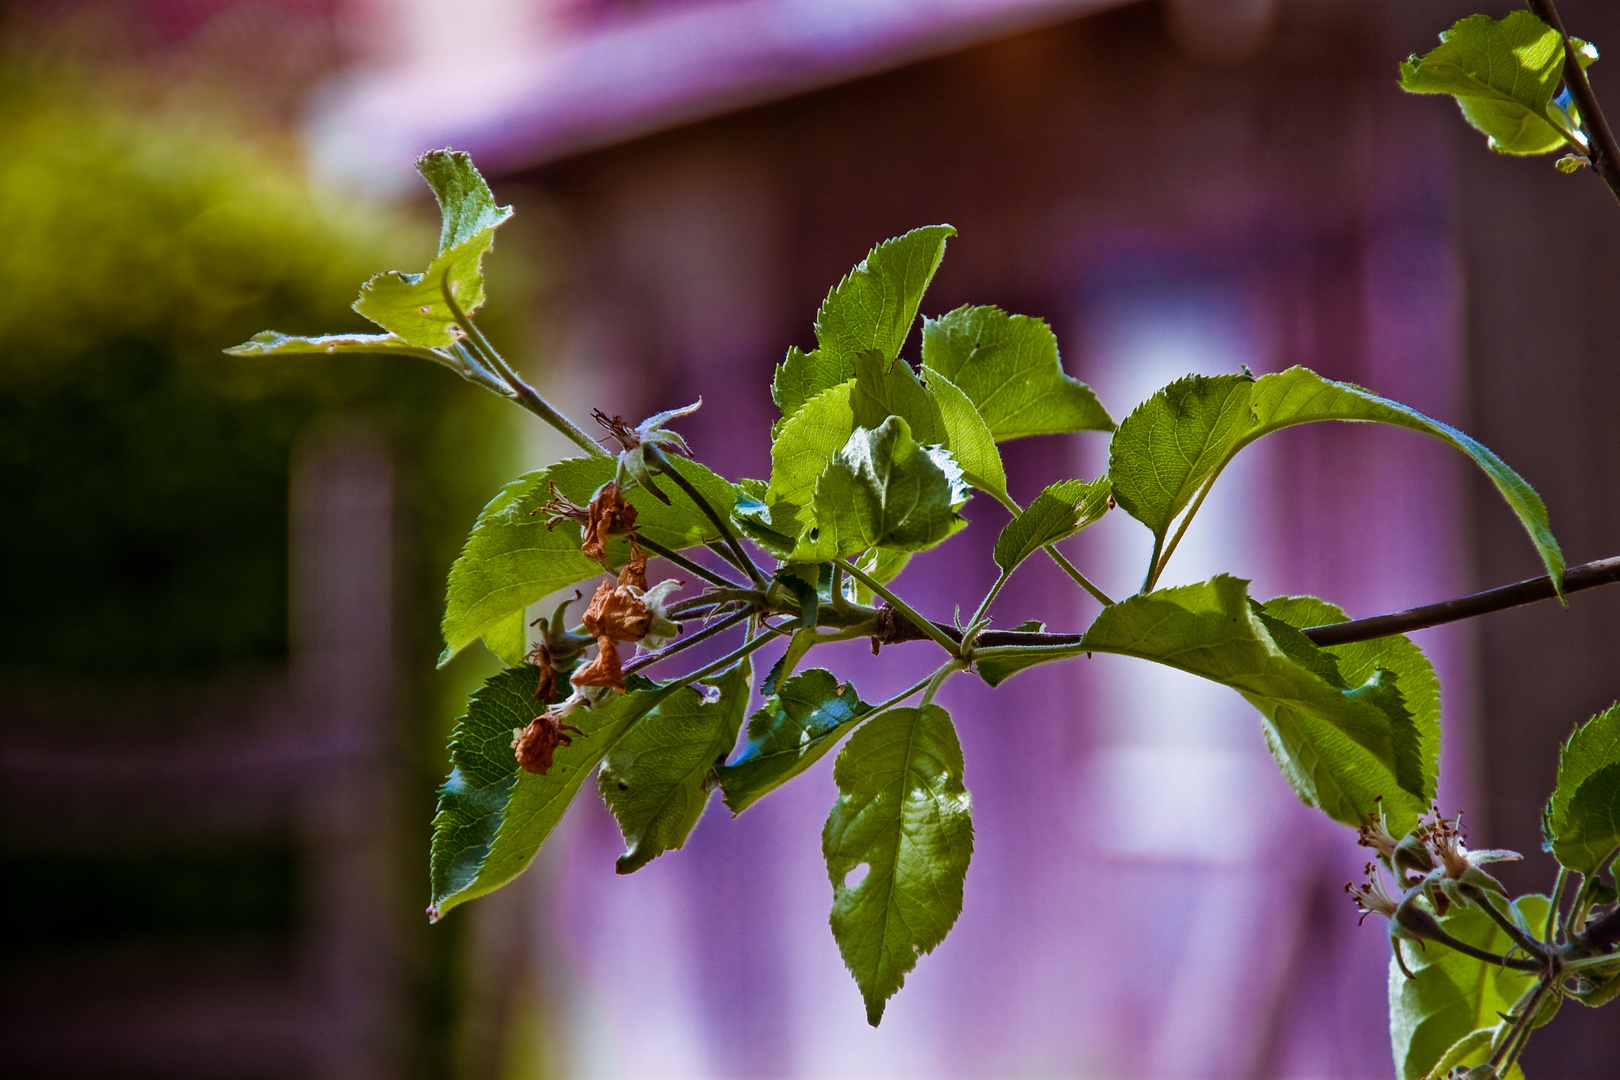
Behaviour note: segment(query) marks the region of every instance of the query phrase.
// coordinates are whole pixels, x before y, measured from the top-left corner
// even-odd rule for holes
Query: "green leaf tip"
[[[1604,858],[1620,845],[1620,703],[1615,703],[1580,726],[1561,748],[1556,786],[1543,815],[1544,846],[1565,867],[1588,876],[1596,872]]]
[[[823,829],[823,850],[834,895],[830,924],[841,955],[861,991],[870,1025],[878,1026],[889,998],[900,989],[908,972],[947,935],[961,911],[964,880],[974,847],[970,797],[963,781],[963,755],[950,717],[942,707],[930,705],[892,709],[863,726],[839,754],[833,774],[840,793]],[[868,870],[858,884],[848,884],[850,875],[863,864]]]
[[[785,423],[807,402],[828,389],[854,377],[857,358],[872,352],[885,363],[897,356],[915,320],[921,299],[943,258],[946,240],[957,233],[949,224],[922,227],[878,244],[831,290],[821,306],[814,325],[818,348],[808,353],[793,347],[778,368],[771,392]]]
[[[1499,21],[1482,14],[1465,17],[1440,35],[1442,44],[1422,57],[1414,55],[1400,65],[1400,87],[1411,92],[1453,95],[1468,123],[1486,136],[1491,150],[1518,155],[1545,154],[1571,143],[1583,149],[1577,113],[1555,96],[1565,67],[1564,43],[1557,31],[1527,11],[1520,10]],[[1576,47],[1584,65],[1588,62],[1585,50]]]
[[[442,221],[439,251],[423,273],[382,272],[363,285],[353,310],[413,345],[425,348],[448,348],[464,335],[447,297],[447,292],[463,316],[471,317],[485,301],[482,259],[493,245],[495,230],[513,214],[510,206],[497,206],[490,189],[465,152],[438,150],[422,155],[415,164],[432,189],[441,209]]]

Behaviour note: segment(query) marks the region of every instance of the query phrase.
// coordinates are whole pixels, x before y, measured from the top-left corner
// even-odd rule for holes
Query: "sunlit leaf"
[[[1400,66],[1400,86],[1409,92],[1453,95],[1469,123],[1487,136],[1490,149],[1509,154],[1541,154],[1567,146],[1559,126],[1572,133],[1579,118],[1561,109],[1554,100],[1565,64],[1564,45],[1558,32],[1527,11],[1520,10],[1498,21],[1482,14],[1468,16],[1440,35],[1442,44],[1421,58],[1414,55]]]
[[[946,435],[945,443],[962,470],[966,482],[1004,501],[1008,499],[1005,471],[994,437],[977,408],[961,389],[938,372],[924,368],[923,376],[938,408]]]
[[[997,442],[1029,435],[1112,429],[1114,425],[1089,387],[1063,372],[1054,335],[1043,321],[1025,316],[1010,316],[996,307],[961,307],[938,319],[925,319],[923,330],[923,364],[926,369],[939,373],[963,391],[978,409]]]
[[[876,246],[829,294],[818,313],[815,329],[819,347],[809,354],[792,348],[776,375],[771,392],[786,422],[807,402],[855,375],[856,360],[870,351],[886,362],[897,356],[915,320],[920,300],[942,259],[947,238],[956,234],[949,225],[919,228]]]
[[[495,229],[511,216],[511,208],[497,206],[487,185],[465,153],[442,150],[422,154],[415,166],[433,190],[441,208],[442,226],[438,252],[424,273],[389,271],[377,275],[364,285],[353,309],[410,344],[428,349],[451,346],[461,335],[444,293],[447,289],[464,315],[471,316],[484,303],[483,256],[492,248]]]
[[[1004,527],[995,545],[994,558],[1003,571],[1010,571],[1042,547],[1070,536],[1101,518],[1107,511],[1111,488],[1109,480],[1105,477],[1089,483],[1078,480],[1061,481],[1045,488],[1027,508]]]

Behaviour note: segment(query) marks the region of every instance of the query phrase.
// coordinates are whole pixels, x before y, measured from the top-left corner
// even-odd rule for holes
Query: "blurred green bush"
[[[430,609],[459,535],[491,487],[489,468],[500,459],[498,404],[430,366],[380,358],[263,365],[222,357],[218,351],[266,327],[302,334],[368,326],[347,308],[361,281],[382,268],[417,265],[435,242],[429,218],[354,203],[310,189],[290,148],[195,117],[146,115],[68,76],[0,66],[0,397],[0,668],[39,671],[92,668],[103,678],[176,675],[240,661],[274,659],[286,653],[288,452],[301,429],[332,410],[359,410],[397,438],[403,532],[417,546],[401,553],[418,605]]]

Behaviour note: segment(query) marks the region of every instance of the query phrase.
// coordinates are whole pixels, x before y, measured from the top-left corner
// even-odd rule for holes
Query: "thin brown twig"
[[[1527,0],[1528,7],[1535,15],[1558,32],[1564,40],[1566,58],[1564,74],[1566,84],[1581,114],[1582,125],[1590,143],[1588,157],[1595,171],[1606,183],[1616,198],[1620,201],[1620,148],[1598,102],[1572,42],[1562,23],[1553,0]]]

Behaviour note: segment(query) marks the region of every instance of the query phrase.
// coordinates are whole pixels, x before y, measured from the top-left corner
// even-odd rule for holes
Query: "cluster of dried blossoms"
[[[1365,864],[1366,881],[1359,885],[1348,883],[1345,888],[1364,915],[1376,913],[1389,920],[1392,944],[1404,939],[1421,942],[1438,938],[1440,929],[1436,916],[1445,916],[1453,904],[1465,906],[1476,899],[1486,904],[1485,891],[1506,895],[1503,885],[1480,867],[1485,863],[1520,859],[1518,852],[1491,849],[1469,852],[1462,829],[1460,813],[1455,819],[1444,818],[1437,807],[1412,830],[1399,840],[1387,831],[1381,809],[1368,815],[1368,823],[1358,831],[1358,844],[1375,850],[1379,860]],[[1393,893],[1385,884],[1384,869],[1393,875],[1397,888]],[[1406,968],[1397,943],[1394,953],[1404,972]],[[1418,905],[1419,900],[1426,900],[1432,912]]]
[[[571,694],[514,732],[512,747],[521,769],[543,776],[552,766],[557,746],[572,746],[571,734],[586,734],[566,720],[577,708],[626,691],[619,647],[626,643],[638,643],[652,650],[680,633],[681,628],[664,614],[663,603],[683,583],[670,579],[648,588],[646,576],[647,557],[636,542],[636,508],[626,501],[617,481],[604,485],[583,509],[552,490],[552,499],[537,511],[548,513],[548,528],[560,520],[573,520],[585,526],[581,553],[605,566],[609,538],[627,535],[631,546],[631,558],[614,579],[600,583],[581,620],[597,648],[596,656],[570,676]],[[540,642],[525,659],[539,670],[535,698],[549,704],[557,695],[557,664],[580,655],[581,640],[565,631],[565,603],[546,627]]]

